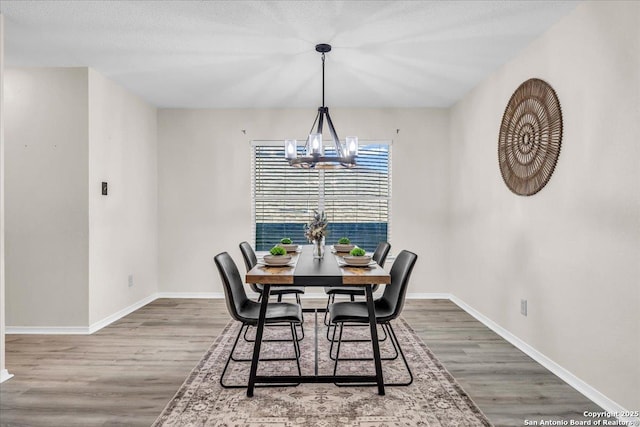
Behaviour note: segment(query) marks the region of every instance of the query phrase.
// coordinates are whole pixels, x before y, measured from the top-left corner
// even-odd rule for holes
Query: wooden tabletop
[[[277,267],[263,265],[259,263],[247,273],[245,279],[247,283],[253,283],[304,286],[327,286],[381,284],[390,284],[390,274],[378,265],[371,267],[359,267],[339,266],[338,261],[340,254],[331,253],[328,246],[323,259],[313,259],[313,246],[305,245],[299,253],[292,253],[292,260],[289,266]]]

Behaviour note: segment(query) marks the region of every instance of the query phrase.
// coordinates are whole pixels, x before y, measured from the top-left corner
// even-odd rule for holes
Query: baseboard
[[[157,294],[152,294],[121,310],[103,319],[88,326],[61,326],[57,327],[35,326],[7,326],[5,334],[31,334],[54,335],[87,335],[92,334],[109,325],[144,306],[157,299]]]
[[[0,370],[0,383],[1,383],[13,377],[13,375],[8,373],[7,369],[4,369]]]
[[[88,329],[90,331],[87,333],[91,334],[107,326],[144,306],[157,299],[156,294],[151,295],[142,299],[131,305],[101,320],[90,325]]]
[[[443,299],[450,300],[451,298],[451,294],[447,293],[407,293],[406,298],[407,299]]]
[[[613,415],[628,412],[626,409],[597,390],[528,344],[470,306],[454,295],[450,295],[450,300],[487,327],[520,350],[554,374],[576,390],[608,412]],[[622,420],[635,422],[640,421],[638,418],[619,418]]]
[[[155,294],[156,298],[154,299],[163,298],[187,299],[191,298],[196,299],[219,299],[224,298],[224,293],[206,292],[197,293],[193,292],[160,292]]]
[[[20,334],[31,334],[54,335],[85,335],[90,334],[89,327],[75,326],[70,326],[66,327],[62,326],[58,327],[34,326],[7,326],[5,332],[7,335]]]

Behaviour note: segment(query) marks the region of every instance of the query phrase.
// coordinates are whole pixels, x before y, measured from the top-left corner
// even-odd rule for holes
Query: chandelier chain
[[[321,56],[322,60],[322,107],[325,107],[325,53],[323,52]]]

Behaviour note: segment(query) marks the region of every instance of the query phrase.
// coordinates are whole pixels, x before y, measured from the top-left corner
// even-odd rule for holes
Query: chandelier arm
[[[317,131],[316,133],[322,134],[323,130],[324,116],[326,112],[326,108],[324,107],[320,107],[318,110],[318,114],[319,118],[318,122]]]
[[[328,108],[325,108],[325,113],[327,118],[328,126],[334,142],[336,149],[337,155],[340,157],[345,157],[345,152],[344,154],[343,149],[338,136],[331,119]]]

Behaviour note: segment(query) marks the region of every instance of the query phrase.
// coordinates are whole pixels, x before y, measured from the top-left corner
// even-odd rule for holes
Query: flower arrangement
[[[305,236],[310,242],[317,241],[321,241],[326,234],[326,230],[328,223],[325,212],[321,211],[314,210],[314,216],[312,221],[305,225]]]

